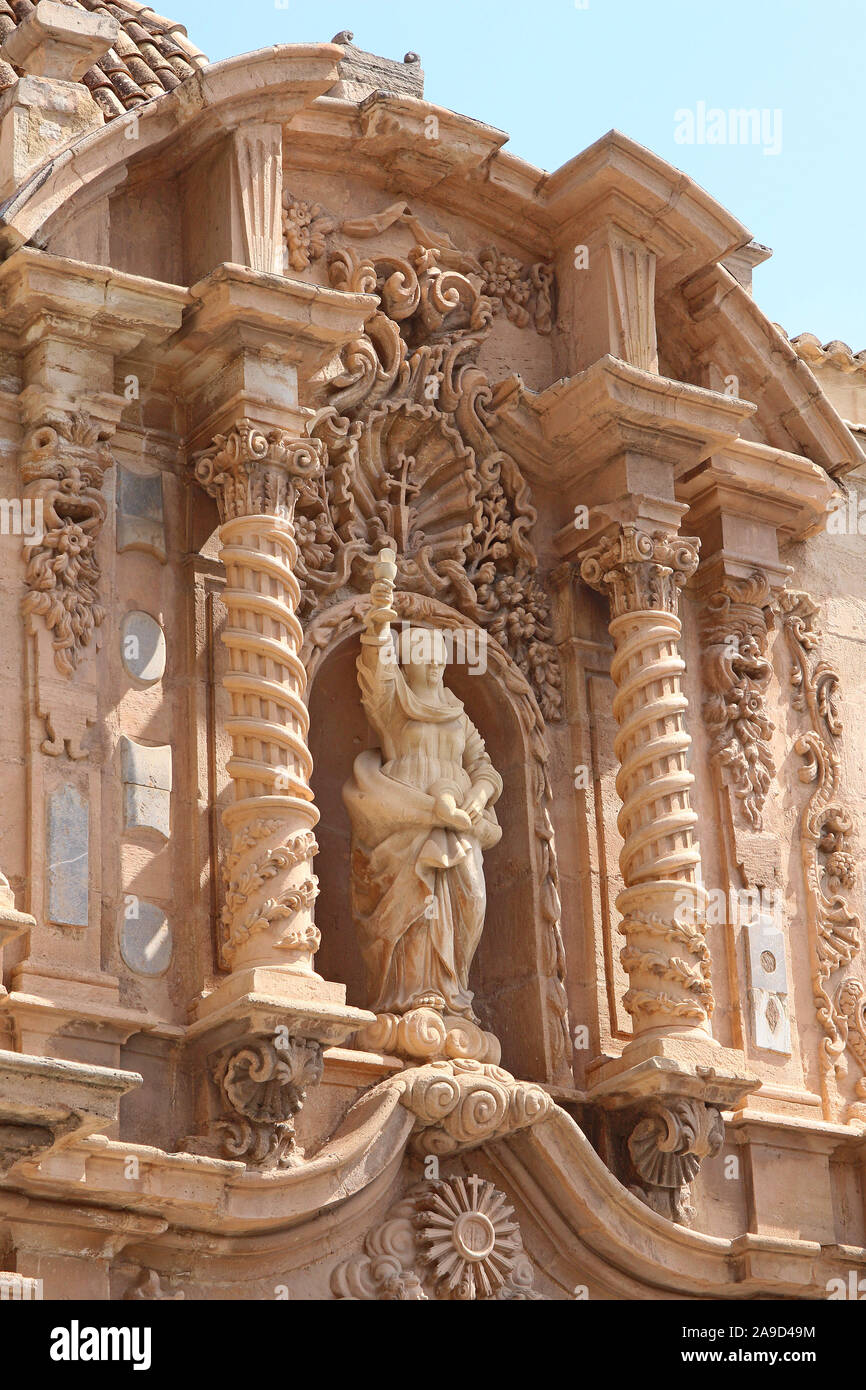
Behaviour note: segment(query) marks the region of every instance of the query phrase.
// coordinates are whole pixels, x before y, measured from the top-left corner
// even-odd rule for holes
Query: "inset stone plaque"
[[[53,923],[77,927],[87,927],[89,919],[89,806],[75,786],[65,785],[50,792],[47,805],[47,880],[48,918]]]
[[[124,829],[146,828],[153,829],[167,839],[170,832],[170,797],[172,781],[172,751],[170,745],[145,746],[124,735],[121,739],[121,761],[124,790]]]
[[[746,928],[753,1038],[759,1048],[787,1055],[791,1054],[790,1021],[788,1007],[788,985],[785,940],[784,935],[769,913],[761,912]]]
[[[166,667],[166,645],[163,629],[152,616],[143,611],[133,610],[125,615],[121,628],[121,659],[128,674],[143,683],[152,684],[161,679]]]
[[[117,549],[119,553],[131,550],[139,550],[149,553],[164,562],[166,557],[163,503],[163,486],[161,473],[140,473],[118,466],[117,473]]]
[[[138,899],[128,897],[120,929],[120,949],[123,960],[132,972],[146,976],[159,976],[167,970],[171,960],[173,945],[171,927],[163,911],[154,904]]]

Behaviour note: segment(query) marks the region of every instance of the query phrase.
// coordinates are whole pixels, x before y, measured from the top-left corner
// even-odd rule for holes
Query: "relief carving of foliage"
[[[794,692],[793,706],[808,715],[811,728],[796,740],[795,751],[803,761],[798,773],[802,782],[815,784],[801,817],[801,852],[813,956],[812,982],[817,1016],[822,1029],[821,1059],[826,1118],[835,1119],[840,1105],[835,1083],[846,1071],[848,1053],[866,1073],[866,990],[859,978],[839,974],[861,951],[861,917],[850,907],[850,895],[857,887],[858,863],[852,848],[853,818],[841,798],[841,763],[839,744],[843,728],[838,706],[839,676],[834,666],[820,655],[821,630],[816,625],[818,607],[805,592],[783,591],[778,600],[792,662],[791,682]],[[866,1118],[866,1075],[855,1083],[856,1102],[848,1108],[852,1117]]]
[[[331,379],[309,433],[328,450],[325,473],[299,488],[296,520],[305,617],[319,611],[343,591],[367,588],[369,563],[385,544],[397,551],[398,587],[444,600],[491,633],[526,674],[546,720],[561,716],[560,672],[551,636],[548,596],[537,578],[537,558],[530,538],[536,517],[528,488],[514,459],[497,447],[488,429],[496,413],[490,384],[476,359],[490,329],[497,304],[477,288],[478,280],[454,268],[454,251],[418,242],[405,257],[372,252],[365,258],[350,246],[331,253],[328,272],[334,288],[378,294],[381,305],[362,337],[343,351],[341,370]]]

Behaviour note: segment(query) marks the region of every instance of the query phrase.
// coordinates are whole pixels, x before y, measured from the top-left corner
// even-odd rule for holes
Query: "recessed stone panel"
[[[171,960],[173,945],[171,928],[163,910],[151,903],[137,898],[128,898],[120,928],[120,947],[122,958],[131,971],[144,976],[159,976],[167,970]]]
[[[162,474],[158,473],[138,473],[122,467],[117,468],[117,549],[119,553],[136,549],[149,553],[164,562],[166,558],[166,545],[164,523]]]
[[[790,1021],[788,1007],[788,985],[785,936],[768,913],[761,913],[746,929],[750,989],[749,993],[753,1036],[756,1046],[765,1050],[789,1055],[791,1051]]]
[[[57,788],[50,793],[47,806],[47,883],[48,917],[52,923],[86,928],[89,920],[89,806],[76,787],[66,785]]]
[[[121,739],[121,763],[124,792],[124,829],[146,828],[155,830],[167,839],[170,832],[170,796],[172,781],[172,751],[170,745],[146,746],[123,735]]]
[[[133,610],[125,615],[121,629],[121,658],[125,669],[130,676],[143,683],[152,684],[161,679],[165,671],[166,659],[165,635],[161,626],[150,614],[139,610]]]

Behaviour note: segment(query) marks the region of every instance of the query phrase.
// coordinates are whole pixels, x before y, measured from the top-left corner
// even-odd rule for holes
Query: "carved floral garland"
[[[765,573],[757,570],[747,579],[726,578],[707,603],[703,626],[704,673],[709,692],[703,704],[703,713],[711,738],[710,756],[722,775],[730,779],[734,802],[753,831],[762,828],[762,810],[775,770],[770,744],[774,726],[767,712],[766,696],[773,669],[766,655],[770,596],[770,581]]]
[[[843,726],[837,704],[839,677],[835,668],[817,653],[822,633],[816,626],[817,606],[805,592],[783,591],[779,599],[787,642],[794,661],[791,682],[795,690],[794,707],[808,714],[812,728],[797,739],[794,750],[803,758],[799,779],[815,785],[801,818],[801,851],[813,952],[813,989],[818,1019],[824,1032],[821,1049],[822,1082],[826,1119],[836,1119],[839,1106],[836,1079],[847,1071],[845,1053],[850,1053],[866,1073],[866,988],[857,977],[836,978],[839,971],[856,957],[861,947],[861,920],[848,904],[848,894],[857,886],[857,862],[851,850],[852,815],[839,798],[840,758],[837,749]],[[860,1076],[855,1085],[856,1102],[849,1107],[849,1116],[866,1119],[866,1077]]]
[[[42,617],[53,638],[55,667],[64,675],[71,677],[106,614],[97,594],[101,571],[95,549],[108,510],[101,489],[105,472],[114,462],[106,440],[109,431],[84,412],[49,412],[27,437],[21,467],[27,502],[41,508],[42,534],[38,543],[28,548],[26,583],[29,591],[22,603],[23,613]]]

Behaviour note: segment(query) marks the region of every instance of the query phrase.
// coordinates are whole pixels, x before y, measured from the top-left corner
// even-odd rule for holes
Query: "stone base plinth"
[[[637,1039],[627,1047],[621,1057],[606,1060],[594,1069],[587,1090],[586,1099],[607,1109],[627,1107],[639,1101],[657,1097],[683,1097],[730,1109],[736,1108],[750,1094],[760,1089],[761,1082],[747,1071],[741,1054],[731,1049],[723,1048],[709,1036],[675,1036]]]

